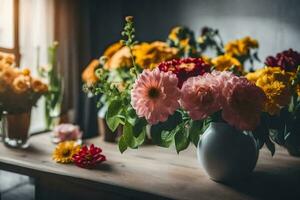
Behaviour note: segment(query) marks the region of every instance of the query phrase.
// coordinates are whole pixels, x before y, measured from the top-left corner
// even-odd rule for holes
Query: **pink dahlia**
[[[222,90],[223,98],[224,96],[222,105],[223,109],[222,116],[225,121],[231,125],[241,130],[253,130],[259,125],[260,121],[260,115],[266,98],[264,92],[258,87],[243,77],[238,77],[234,75],[227,72],[222,72],[218,75],[220,80],[224,86]]]
[[[202,75],[210,70],[210,66],[200,58],[185,58],[183,59],[175,59],[168,61],[160,63],[158,66],[159,70],[165,72],[169,72],[169,71],[177,75],[178,81],[178,87],[181,88],[183,84],[188,78],[200,75]]]
[[[105,161],[106,161],[106,157],[102,154],[102,149],[97,147],[96,148],[93,144],[88,148],[87,146],[83,146],[77,154],[73,155],[73,160],[76,165],[82,168],[92,168],[101,163]]]
[[[177,86],[178,80],[175,75],[170,72],[161,72],[157,67],[154,71],[144,70],[142,74],[140,74],[138,78],[134,84],[131,93],[131,104],[134,109],[139,117],[145,117],[149,124],[155,124],[166,121],[169,115],[172,115],[179,106],[180,91]]]
[[[217,111],[221,109],[221,105],[220,88],[218,82],[215,77],[215,76],[209,73],[207,73],[202,76],[193,77],[188,79],[183,85],[181,90],[182,94],[181,101],[180,101],[183,108],[188,111],[190,117],[194,120],[201,120],[207,117]]]

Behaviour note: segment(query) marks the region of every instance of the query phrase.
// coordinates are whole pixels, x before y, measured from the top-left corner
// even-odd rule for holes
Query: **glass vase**
[[[18,148],[19,148],[23,149],[28,147],[29,145],[28,141],[29,137],[29,132],[30,122],[31,112],[26,112],[22,113],[17,113],[13,114],[5,113],[2,118],[0,128],[1,126],[2,139],[5,145],[9,147]]]

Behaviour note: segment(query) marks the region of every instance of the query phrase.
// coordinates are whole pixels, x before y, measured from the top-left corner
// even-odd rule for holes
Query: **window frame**
[[[0,47],[0,51],[4,53],[6,53],[13,54],[15,57],[15,62],[17,66],[18,67],[20,63],[21,54],[20,53],[19,36],[19,0],[13,0],[13,35],[13,39],[14,43],[13,48],[8,48]]]

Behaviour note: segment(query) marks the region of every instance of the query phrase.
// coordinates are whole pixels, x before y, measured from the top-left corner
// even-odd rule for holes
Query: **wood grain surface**
[[[127,151],[122,155],[115,144],[103,142],[100,138],[91,139],[86,141],[87,145],[93,143],[101,147],[107,157],[107,162],[92,170],[82,169],[72,165],[68,165],[58,164],[52,161],[51,154],[55,146],[51,143],[49,134],[42,134],[31,137],[31,147],[26,150],[18,150],[7,148],[1,142],[0,147],[0,169],[16,172],[34,177],[41,182],[49,185],[49,189],[55,190],[55,184],[67,183],[68,187],[63,188],[62,192],[73,194],[77,191],[78,195],[86,193],[93,194],[97,197],[97,192],[108,197],[100,199],[118,199],[116,197],[123,199],[204,199],[212,200],[217,199],[300,199],[300,159],[290,156],[283,148],[277,147],[277,152],[273,158],[265,148],[261,150],[257,166],[253,174],[248,178],[236,183],[227,185],[215,182],[209,179],[198,165],[196,157],[196,149],[193,145],[185,151],[177,155],[175,149],[166,149],[150,145],[144,146],[137,150],[131,150]]]

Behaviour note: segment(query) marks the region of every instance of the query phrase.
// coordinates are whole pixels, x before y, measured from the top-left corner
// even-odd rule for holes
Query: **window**
[[[53,0],[20,0],[20,23],[19,28],[20,34],[20,51],[21,55],[20,66],[30,68],[34,76],[37,76],[37,65],[46,65],[48,61],[47,58],[47,49],[49,45],[53,42],[54,29],[53,20],[54,22],[54,17]],[[43,98],[37,103],[37,107],[33,108],[31,117],[31,121],[30,132],[34,132],[41,131],[45,130],[46,125],[44,115],[44,104]]]
[[[20,58],[19,45],[19,30],[18,32],[19,26],[19,0],[0,0],[0,48],[0,52],[5,53],[13,54],[15,58],[17,66],[18,65],[19,65]]]
[[[18,66],[30,68],[33,76],[38,76],[37,71],[37,64],[43,65],[47,64],[47,47],[53,42],[54,28],[53,22],[54,18],[53,0],[0,0],[0,52],[12,54],[15,56],[16,64]],[[37,107],[33,108],[31,118],[31,128],[30,132],[35,132],[45,130],[44,111],[44,107],[43,98],[38,102]]]

